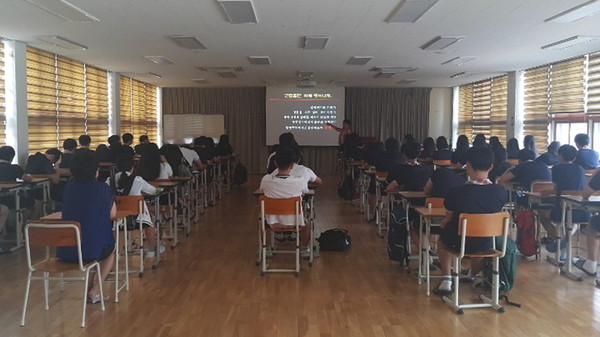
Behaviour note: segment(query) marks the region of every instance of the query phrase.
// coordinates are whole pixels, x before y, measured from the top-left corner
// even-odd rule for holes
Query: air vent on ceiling
[[[39,7],[44,10],[59,17],[63,19],[74,23],[87,22],[100,22],[97,18],[65,0],[25,0],[28,2]]]
[[[380,72],[373,77],[378,78],[383,78],[387,79],[390,78],[396,74],[397,73],[391,72]]]
[[[219,73],[217,74],[223,78],[229,78],[227,79],[233,78],[237,78],[237,77],[236,73],[232,72],[217,72]]]
[[[417,21],[439,1],[437,0],[402,0],[400,3],[388,17],[385,22],[392,23],[413,23]]]
[[[224,72],[240,72],[245,70],[242,67],[238,66],[224,66],[212,67],[208,66],[210,67],[198,67],[198,69],[199,69],[206,72],[217,72],[215,73]]]
[[[565,23],[574,22],[595,14],[600,12],[600,1],[596,0],[592,0],[562,12],[543,21],[552,22]]]
[[[252,0],[217,0],[223,9],[227,18],[230,23],[236,24],[253,23],[257,23],[257,18],[254,6]]]
[[[435,51],[436,50],[442,50],[462,40],[465,37],[459,36],[438,36],[420,47],[423,50]]]
[[[457,65],[459,66],[463,64],[477,59],[479,57],[475,56],[463,56],[459,57],[456,57],[447,61],[443,62],[441,65],[452,64]]]
[[[453,79],[457,78],[461,78],[473,76],[479,74],[478,72],[462,72],[455,74],[449,77]]]
[[[83,45],[65,38],[60,36],[42,36],[38,37],[39,40],[53,45],[59,47],[71,50],[87,50],[88,48],[87,47]]]
[[[417,70],[417,68],[413,67],[403,67],[383,66],[377,66],[372,68],[368,70],[374,72],[394,72],[392,73],[401,72],[411,72]]]
[[[144,56],[145,58],[154,63],[161,65],[171,65],[176,63],[166,57],[162,56]]]
[[[345,79],[334,79],[330,81],[330,84],[335,85],[342,85],[348,81]]]
[[[270,65],[271,63],[271,61],[269,57],[267,56],[249,56],[248,59],[249,63],[253,64],[254,65]]]
[[[325,49],[331,37],[327,36],[305,36],[304,39],[304,49]]]
[[[545,49],[560,50],[572,47],[586,43],[590,42],[599,38],[599,36],[583,36],[577,35],[558,41],[542,46],[541,49]]]
[[[371,56],[353,56],[355,57],[351,57],[346,63],[348,65],[365,65],[373,59],[373,57]]]
[[[311,78],[315,76],[315,72],[309,71],[298,71],[297,73],[297,77],[305,77]]]
[[[150,72],[122,72],[121,75],[133,78],[151,79],[155,79],[163,77],[162,76],[158,74]]]
[[[192,81],[198,84],[206,84],[210,82],[205,79],[192,79]]]
[[[206,48],[197,38],[193,36],[172,35],[167,37],[170,39],[180,47],[187,49],[193,50],[206,49]]]

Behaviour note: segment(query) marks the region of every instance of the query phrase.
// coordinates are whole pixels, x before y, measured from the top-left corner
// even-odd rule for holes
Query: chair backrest
[[[444,208],[444,198],[440,198],[430,197],[425,199],[425,203],[426,207],[437,208]]]
[[[452,164],[451,161],[452,160],[434,160],[433,163],[434,165],[439,166],[450,166]]]
[[[301,196],[290,198],[283,199],[269,198],[262,194],[259,198],[259,204],[261,208],[261,213],[271,215],[298,215],[302,214],[301,204],[302,200]]]
[[[144,196],[116,196],[115,201],[117,208],[117,210],[121,211],[125,211],[137,214],[143,214],[143,210]]]
[[[31,247],[46,247],[46,258],[49,258],[49,247],[68,247],[77,246],[78,260],[80,270],[84,270],[81,247],[81,239],[80,224],[75,221],[29,221],[25,228],[25,245],[29,271],[34,271],[31,259]]]
[[[585,173],[588,175],[593,175],[599,170],[595,169],[591,169],[589,170],[585,170]]]
[[[561,195],[564,196],[582,196],[584,192],[583,190],[563,190],[562,192],[561,190]]]
[[[556,184],[555,184],[551,182],[533,182],[531,186],[531,192],[535,192],[539,193],[544,192],[549,192],[556,191]]]
[[[385,178],[387,178],[389,173],[388,172],[378,171],[375,173],[376,177],[384,179]]]
[[[475,214],[463,213],[459,214],[459,235],[463,235],[467,237],[489,237],[502,236],[506,234],[510,220],[510,214],[507,212],[500,212],[496,213]]]

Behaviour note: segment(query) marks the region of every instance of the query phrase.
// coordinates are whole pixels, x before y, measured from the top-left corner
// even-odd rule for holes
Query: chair
[[[298,277],[300,269],[300,226],[303,221],[302,200],[302,196],[284,199],[274,199],[262,195],[259,199],[260,212],[259,229],[259,261],[261,264],[261,275],[265,275],[265,273],[280,272],[292,272]],[[268,231],[273,232],[296,233],[296,246],[294,251],[273,250],[273,253],[291,253],[295,254],[295,269],[268,269],[266,262],[267,245],[266,242]],[[295,215],[295,226],[285,226],[277,224],[269,225],[266,220],[266,215]]]
[[[383,231],[389,229],[389,204],[387,196],[382,190],[382,184],[384,184],[389,174],[388,172],[380,171],[375,172],[376,189],[375,222],[376,222],[377,230],[378,235],[383,239],[384,238]]]
[[[439,234],[440,222],[434,223],[431,218],[425,220],[422,216],[420,223],[420,233],[421,241],[420,239],[419,271],[419,275],[422,275],[422,270],[425,270],[425,275],[427,287],[427,295],[430,296],[430,282],[431,278],[429,266],[431,253],[430,252],[430,244],[429,237],[431,234],[431,228],[434,227],[438,230],[433,233],[435,235]],[[433,197],[425,198],[425,206],[429,208],[445,208],[444,204],[445,198]],[[426,227],[423,227],[424,222]]]
[[[78,222],[69,221],[53,222],[47,222],[37,221],[27,223],[25,230],[25,243],[28,268],[28,275],[24,302],[21,321],[21,326],[25,325],[26,312],[29,296],[31,280],[40,280],[44,281],[44,288],[45,310],[49,309],[48,295],[49,295],[49,280],[68,281],[83,281],[85,284],[83,296],[83,311],[81,323],[81,327],[85,327],[85,321],[87,298],[87,292],[89,281],[89,275],[91,270],[95,269],[100,287],[101,310],[105,310],[101,277],[99,264],[96,260],[89,263],[84,263],[82,258],[80,226]],[[55,258],[50,257],[50,247],[70,247],[76,245],[78,254],[78,263],[68,263]],[[45,259],[32,264],[31,251],[31,247],[46,247]],[[86,276],[65,278],[62,274],[66,272],[80,272]],[[57,273],[61,275],[60,277],[51,277],[49,273]],[[43,276],[32,276],[37,272],[42,272]]]
[[[490,307],[494,308],[500,313],[504,312],[504,308],[499,304],[499,259],[505,256],[508,232],[510,221],[510,215],[507,211],[498,213],[480,214],[471,214],[463,213],[459,215],[459,234],[461,238],[461,246],[459,252],[451,252],[454,261],[453,266],[453,276],[454,292],[451,297],[444,296],[443,301],[450,305],[459,314],[464,314],[464,309]],[[463,257],[478,258],[493,258],[492,297],[491,299],[483,295],[480,295],[481,303],[461,304],[459,296],[459,285],[461,266],[461,261]],[[493,249],[486,251],[469,254],[465,254],[465,245],[467,237],[492,237]],[[496,247],[494,237],[503,237],[503,244],[500,250]]]
[[[534,193],[538,193],[550,195],[556,193],[556,184],[548,181],[536,181],[531,184],[530,191]],[[538,198],[539,203],[535,204],[532,204],[532,199],[530,196],[529,201],[530,209],[545,210],[552,209],[555,205],[555,198],[550,196],[547,198]],[[537,244],[536,255],[536,259],[539,260],[541,253],[541,236],[540,234],[542,229],[540,219],[537,215],[535,220],[536,228],[536,238]],[[548,202],[544,200],[549,198],[553,198]]]
[[[433,164],[436,168],[439,167],[450,167],[452,165],[451,160],[433,160]]]
[[[126,278],[127,290],[129,290],[128,274],[130,273],[128,265],[128,256],[130,249],[130,243],[128,233],[131,230],[139,230],[139,242],[138,253],[140,257],[140,266],[138,271],[130,271],[133,272],[137,272],[139,277],[143,277],[144,271],[143,227],[142,222],[139,216],[144,213],[145,202],[143,196],[116,196],[115,200],[117,211],[127,212],[130,214],[138,215],[138,219],[140,219],[137,223],[138,227],[134,229],[132,228],[127,228],[126,224],[124,224],[125,228],[124,233],[126,263]]]

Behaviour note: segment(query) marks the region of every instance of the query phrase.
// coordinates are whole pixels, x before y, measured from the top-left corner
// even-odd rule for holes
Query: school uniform
[[[193,166],[195,161],[200,159],[196,151],[193,150],[186,147],[180,147],[180,149],[182,153],[184,158],[188,164],[189,166]]]
[[[37,152],[37,153],[28,157],[25,172],[31,174],[54,174],[55,172],[54,165],[51,160],[49,160],[42,152]]]
[[[161,180],[164,179],[168,179],[174,175],[172,168],[168,163],[165,163],[161,162],[160,165],[160,171],[159,176],[157,179]]]
[[[452,155],[452,151],[448,149],[443,149],[435,152],[434,151],[433,157],[432,155],[433,160],[451,160]]]
[[[465,181],[465,177],[461,175],[457,174],[453,171],[447,168],[439,168],[433,172],[430,179],[433,185],[433,187],[430,193],[432,197],[445,198],[452,189],[456,187],[464,185]]]
[[[597,152],[593,150],[589,149],[579,149],[577,156],[573,162],[581,166],[586,170],[590,170],[597,169],[598,167],[599,156]]]
[[[315,174],[313,170],[303,165],[295,164],[294,165],[289,175],[292,176],[300,177],[306,181],[307,182],[307,186],[308,188],[308,183],[313,182],[318,178],[316,174]],[[270,175],[275,176],[279,174],[279,170],[275,169]]]
[[[291,175],[285,176],[268,174],[263,177],[259,188],[263,190],[266,197],[278,199],[284,199],[301,196],[304,193],[308,191],[307,186],[308,182],[304,177]],[[304,222],[301,216],[297,220],[294,215],[266,215],[266,220],[269,225],[278,224],[289,226],[295,226],[295,221],[299,221],[300,226],[304,226]]]
[[[557,195],[554,208],[551,211],[551,219],[554,221],[561,221],[562,217],[562,211],[560,194],[566,190],[571,190],[580,191],[584,189],[586,182],[585,172],[583,168],[576,164],[560,164],[554,166],[552,169],[552,180],[556,185]],[[572,218],[574,222],[585,222],[589,220],[590,214],[582,210],[573,209]]]
[[[528,189],[530,188],[532,182],[537,181],[548,181],[552,180],[552,177],[550,171],[547,166],[543,163],[534,161],[529,161],[514,167],[511,171],[514,177],[512,181],[520,184],[524,186]]]
[[[62,156],[61,161],[60,168],[65,169],[70,169],[71,167],[74,155],[73,153],[63,153]]]
[[[514,166],[506,161],[502,161],[504,162],[498,162],[493,164],[493,169],[489,172],[488,177],[490,181],[495,182],[496,182],[497,178],[503,175],[507,170],[512,168]]]
[[[428,166],[422,165],[405,163],[394,167],[389,173],[387,179],[388,184],[395,181],[400,188],[404,191],[423,191],[424,187],[431,175],[431,170]]]
[[[454,151],[453,153],[452,151],[451,157],[450,159],[452,164],[459,164],[465,165],[467,160],[466,159],[466,150],[464,153],[460,153],[456,151]]]
[[[384,151],[379,158],[375,163],[376,171],[381,172],[390,172],[392,168],[405,162],[405,158],[400,152],[396,151]]]
[[[541,162],[549,166],[557,165],[558,163],[558,155],[551,153],[548,152],[541,155],[536,159],[536,161]]]
[[[0,181],[9,182],[13,182],[17,179],[21,179],[25,173],[21,167],[17,165],[4,160],[0,160]],[[0,204],[7,206],[10,209],[16,209],[15,197],[11,195],[6,196],[0,196]],[[21,208],[29,208],[34,206],[35,202],[33,198],[28,197],[21,195],[19,200]]]
[[[157,189],[144,180],[141,176],[136,176],[133,182],[129,192],[127,195],[130,196],[152,195],[156,194]],[[149,209],[144,201],[142,214],[138,215],[136,222],[141,221],[145,225],[154,227],[150,214]],[[122,194],[124,191],[122,186],[118,186],[119,179],[121,178],[122,172],[115,173],[114,182],[114,186],[119,194]],[[106,180],[106,184],[111,185],[110,177]],[[132,174],[128,172],[126,173],[129,177]]]

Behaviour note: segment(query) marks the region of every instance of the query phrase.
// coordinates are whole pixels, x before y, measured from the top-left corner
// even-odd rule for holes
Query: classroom
[[[173,0],[169,1],[13,0],[0,2],[0,337],[37,336],[276,336],[280,337],[421,336],[600,336],[600,50],[600,0]]]

